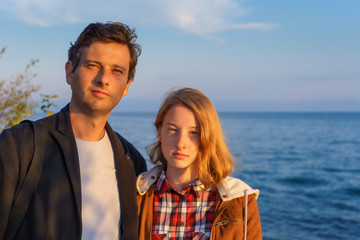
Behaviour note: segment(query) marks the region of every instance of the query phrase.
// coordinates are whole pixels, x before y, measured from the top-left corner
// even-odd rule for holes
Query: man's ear
[[[123,95],[121,96],[126,96],[128,94],[128,90],[130,86],[131,82],[132,84],[133,79],[129,79],[125,88],[123,92]]]
[[[74,75],[73,70],[73,66],[71,62],[69,61],[67,61],[65,65],[66,78],[66,82],[70,85],[72,85],[73,75]]]

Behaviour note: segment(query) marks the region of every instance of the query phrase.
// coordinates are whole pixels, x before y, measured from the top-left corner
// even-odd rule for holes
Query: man
[[[134,31],[124,24],[110,22],[105,24],[95,23],[87,26],[74,44],[70,45],[68,61],[65,66],[66,80],[72,90],[71,102],[57,114],[37,121],[45,132],[44,150],[44,161],[39,181],[30,201],[25,215],[13,239],[137,239],[138,223],[137,215],[135,181],[138,174],[146,170],[146,164],[142,156],[130,143],[112,130],[107,121],[111,111],[127,93],[134,76],[138,57],[141,51],[140,46],[135,43],[137,37]],[[34,132],[30,123],[24,123],[3,131],[0,137],[0,239],[4,238],[9,230],[9,214],[14,211],[12,207],[27,174],[34,152],[34,136]]]

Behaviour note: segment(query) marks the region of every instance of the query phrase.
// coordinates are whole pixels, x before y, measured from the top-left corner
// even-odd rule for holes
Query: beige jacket
[[[210,239],[213,240],[247,240],[261,240],[262,238],[260,218],[256,200],[259,195],[259,190],[250,188],[247,184],[240,180],[232,177],[224,178],[217,187],[218,192],[217,197],[216,209],[214,222],[212,227]],[[137,197],[139,220],[139,240],[151,240],[153,209],[153,200],[154,184],[157,180],[158,173],[163,169],[163,165],[153,167],[149,172],[142,173],[137,180]]]

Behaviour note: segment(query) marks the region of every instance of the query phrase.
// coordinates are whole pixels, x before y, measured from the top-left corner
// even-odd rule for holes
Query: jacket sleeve
[[[17,144],[16,144],[12,134],[10,130],[4,130],[0,136],[0,239],[3,239],[8,222],[8,219],[16,190],[17,183],[19,174],[19,166]]]
[[[33,139],[34,137],[32,128],[29,123],[24,123],[15,126],[9,129],[3,130],[0,136],[0,239],[3,239],[8,224],[8,220],[12,205],[22,183],[25,178],[30,163],[32,158],[34,147],[34,143]]]
[[[144,240],[151,240],[151,236],[153,216],[153,201],[154,185],[152,185],[144,195],[137,195],[137,201],[139,220],[139,239]]]
[[[262,235],[260,217],[257,203],[256,199],[255,194],[250,194],[252,195],[249,195],[248,203],[248,207],[247,226],[247,240],[262,240]]]

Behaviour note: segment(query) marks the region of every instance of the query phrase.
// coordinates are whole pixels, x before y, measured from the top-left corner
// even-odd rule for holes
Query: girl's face
[[[178,170],[186,170],[190,174],[196,171],[196,162],[199,153],[200,135],[198,122],[193,112],[183,105],[176,105],[171,107],[165,116],[164,120],[158,134],[159,141],[161,142],[161,146],[162,152],[167,162],[167,171]]]

